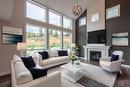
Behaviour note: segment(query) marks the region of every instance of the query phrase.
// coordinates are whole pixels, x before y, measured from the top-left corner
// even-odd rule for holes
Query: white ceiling
[[[76,19],[77,17],[78,16],[74,16],[72,12],[72,8],[75,3],[76,3],[76,0],[32,0],[34,1],[44,5],[57,11],[71,18]],[[78,0],[78,2],[81,6],[83,11],[85,11],[85,9],[89,6],[87,5],[91,5],[89,4],[94,0]]]
[[[13,10],[14,0],[0,0],[0,20],[8,21],[11,20]]]

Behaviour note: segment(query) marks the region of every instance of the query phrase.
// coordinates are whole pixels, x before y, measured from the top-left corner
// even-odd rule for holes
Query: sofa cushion
[[[14,71],[15,69],[16,80],[18,85],[28,82],[33,80],[32,74],[30,72],[25,66],[22,60],[21,59],[21,58],[16,55],[14,55],[13,60],[14,61],[15,61],[15,59],[21,60],[21,61],[14,62]]]
[[[100,66],[103,66],[109,69],[110,67],[111,62],[107,61],[100,61]]]
[[[22,61],[23,61],[25,66],[27,67],[25,68],[32,68],[36,66],[36,65],[32,57],[33,56],[28,56],[30,57],[21,57]]]
[[[37,52],[38,53],[34,53],[32,56],[34,60],[34,61],[36,64],[37,65],[42,66],[42,56]]]
[[[49,57],[49,55],[47,51],[43,51],[41,52],[37,52],[42,56],[42,60],[50,58]]]
[[[63,56],[59,57],[53,57],[42,61],[43,63],[43,67],[49,66],[61,63],[65,61],[68,61],[69,59],[69,57],[67,56]]]
[[[117,61],[119,59],[119,55],[112,54],[110,61],[112,62],[113,61]]]
[[[36,79],[41,77],[47,75],[47,69],[43,69],[35,68],[30,68],[29,70],[31,73],[33,77],[33,79]]]
[[[58,50],[58,55],[61,56],[68,56],[68,54],[67,50]]]
[[[50,58],[53,57],[58,57],[59,55],[58,56],[58,51],[54,50],[50,50],[49,52],[49,56]]]

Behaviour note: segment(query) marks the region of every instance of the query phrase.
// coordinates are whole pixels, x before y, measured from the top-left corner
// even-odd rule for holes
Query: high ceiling
[[[32,0],[34,1],[44,5],[57,11],[71,18],[76,19],[77,17],[78,16],[74,16],[72,12],[72,8],[73,6],[76,2],[76,0]],[[81,6],[83,11],[89,6],[87,5],[91,5],[89,4],[94,0],[78,0],[78,2]]]

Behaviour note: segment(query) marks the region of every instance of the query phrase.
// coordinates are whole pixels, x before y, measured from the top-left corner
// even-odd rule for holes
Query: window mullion
[[[47,26],[46,35],[47,35],[46,38],[46,43],[47,47],[46,45],[47,49],[49,49],[49,28]],[[46,19],[48,20],[46,20],[49,25],[49,9],[47,7],[46,15]]]

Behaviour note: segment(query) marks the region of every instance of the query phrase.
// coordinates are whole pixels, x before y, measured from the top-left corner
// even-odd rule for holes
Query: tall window
[[[72,29],[72,20],[66,17],[63,17],[63,27],[65,28]]]
[[[32,3],[27,1],[27,12],[26,16],[29,18],[35,19],[36,20],[45,22],[46,20],[46,8],[41,6],[41,7],[36,5]]]
[[[27,49],[34,49],[32,50],[39,49],[45,49],[46,47],[46,37],[45,33],[46,35],[45,29],[40,27],[29,25],[27,25],[26,30],[26,37]],[[30,54],[29,52],[28,54]]]
[[[27,0],[26,5],[27,5],[26,12],[27,23],[26,30],[26,39],[27,49],[28,49],[26,53],[28,54],[26,55],[31,55],[35,52],[40,51],[38,50],[49,49],[55,49],[53,50],[61,49],[70,49],[70,48],[72,41],[72,23],[73,25],[72,19],[65,16],[53,10],[52,10],[45,6],[43,6],[37,3],[33,0]],[[57,28],[60,29],[62,30],[57,30]],[[52,26],[52,25],[56,25],[57,26]],[[70,29],[71,30],[66,30],[66,29]],[[29,20],[32,19],[31,21]],[[62,47],[63,44],[63,48]],[[42,25],[39,25],[40,24]]]
[[[82,17],[84,18],[80,18],[79,21],[79,26],[87,25],[86,24],[86,17]]]
[[[68,32],[63,32],[63,48],[66,49],[70,49],[72,42],[72,34]]]
[[[51,10],[49,10],[49,23],[54,25],[61,26],[61,15]]]
[[[61,32],[57,30],[49,29],[49,48],[52,49],[60,49],[61,47]]]

